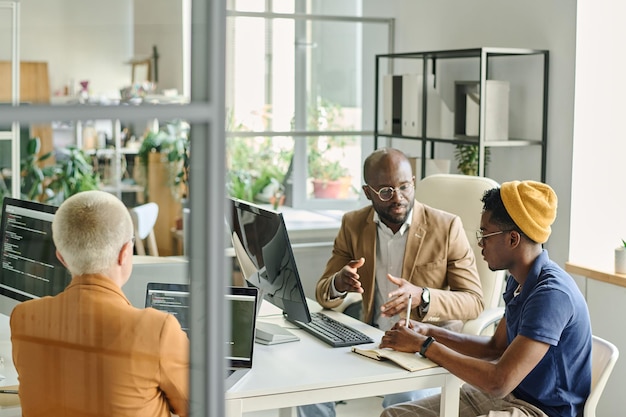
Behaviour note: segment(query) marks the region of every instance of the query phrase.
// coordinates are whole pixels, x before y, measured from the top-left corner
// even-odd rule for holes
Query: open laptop
[[[258,289],[251,287],[229,287],[225,297],[231,312],[231,328],[229,346],[226,353],[227,369],[225,388],[227,390],[240,380],[252,367],[256,325],[258,294]],[[185,284],[161,283],[147,283],[145,307],[150,307],[173,314],[179,321],[183,329],[189,334],[189,286]]]

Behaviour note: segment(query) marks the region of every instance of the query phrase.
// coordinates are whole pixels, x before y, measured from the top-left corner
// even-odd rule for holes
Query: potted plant
[[[454,155],[458,163],[457,168],[459,171],[465,175],[469,175],[478,176],[478,164],[479,150],[478,145],[460,144],[456,144]],[[485,168],[490,161],[490,155],[489,148],[485,148]]]
[[[622,245],[621,245],[615,249],[615,272],[621,274],[626,274],[626,241],[622,238]]]
[[[140,169],[136,181],[144,186],[144,197],[147,202],[150,198],[150,188],[167,186],[176,200],[187,197],[187,190],[189,167],[189,154],[190,142],[188,137],[189,125],[185,122],[177,120],[166,124],[156,132],[148,132],[141,143],[137,156]],[[165,181],[158,184],[150,184],[150,177],[152,173],[154,178],[160,180],[164,175]]]
[[[347,197],[352,187],[352,180],[349,169],[342,162],[346,159],[345,148],[354,139],[340,136],[321,136],[319,137],[308,137],[307,142],[307,151],[308,173],[312,183],[313,196],[317,198],[342,199]],[[347,129],[342,106],[317,96],[315,104],[309,110],[308,128],[315,131],[340,130]]]
[[[270,138],[258,138],[252,142],[247,137],[233,137],[228,139],[229,143],[227,157],[227,182],[226,187],[230,196],[236,198],[252,202],[271,203],[276,207],[284,201],[284,193],[283,184],[293,152],[285,149],[277,149]]]
[[[21,188],[22,198],[44,202],[55,205],[59,205],[67,198],[79,192],[98,189],[100,185],[100,179],[87,155],[81,150],[73,146],[57,150],[59,157],[55,163],[42,166],[53,155],[52,151],[40,156],[41,143],[38,137],[29,139],[26,150],[26,155],[21,162]]]
[[[317,198],[325,198],[338,199],[347,197],[350,189],[352,180],[348,169],[342,165],[341,161],[331,157],[330,152],[333,144],[340,146],[336,141],[329,140],[324,143],[317,138],[310,138],[308,151],[308,172],[313,185],[313,195]]]
[[[184,199],[188,197],[187,188],[189,173],[189,163],[190,141],[188,136],[189,126],[186,122],[176,120],[165,124],[157,132],[150,132],[146,134],[140,146],[136,159],[138,168],[135,172],[135,180],[144,187],[144,202],[153,202],[158,204],[159,208],[158,218],[154,228],[158,249],[160,255],[168,256],[176,253],[171,238],[172,231],[182,226],[182,206]]]

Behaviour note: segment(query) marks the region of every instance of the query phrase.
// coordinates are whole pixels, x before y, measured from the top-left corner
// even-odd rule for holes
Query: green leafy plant
[[[307,140],[307,151],[308,173],[311,178],[315,180],[328,181],[336,181],[350,175],[349,169],[342,164],[345,154],[340,158],[337,157],[337,150],[343,150],[350,142],[354,142],[353,138],[337,136],[323,136],[321,137],[309,137]],[[346,128],[343,124],[343,110],[341,106],[328,100],[318,97],[314,106],[309,109],[308,129],[317,131],[334,130],[343,130]],[[336,151],[333,158],[333,151]]]
[[[626,240],[622,239],[622,243],[624,248],[626,249]]]
[[[0,171],[0,205],[1,205],[5,196],[9,196],[10,194],[10,190],[6,183],[5,177],[1,169]]]
[[[280,148],[275,145],[271,138],[256,138],[252,141],[246,137],[232,137],[228,139],[229,143],[227,150],[227,164],[228,168],[226,188],[230,196],[252,202],[269,202],[264,200],[268,197],[264,191],[268,186],[274,188],[270,194],[280,193],[292,156],[292,151]]]
[[[52,151],[40,156],[41,143],[39,138],[32,138],[27,142],[26,155],[21,162],[21,196],[25,199],[40,201],[55,205],[59,205],[68,197],[82,191],[98,189],[100,184],[99,175],[95,172],[88,156],[81,150],[73,146],[58,150],[59,156],[57,162],[45,165],[52,155]]]
[[[79,192],[98,189],[100,184],[100,179],[98,174],[94,172],[93,166],[88,156],[81,150],[72,145],[63,149],[59,149],[57,154],[58,162],[54,165],[43,169],[49,172],[50,181],[47,187],[51,192],[48,202],[55,205],[59,205],[67,198]]]
[[[182,198],[187,197],[188,188],[190,144],[189,135],[189,124],[180,120],[176,120],[165,124],[156,132],[148,132],[144,138],[138,151],[138,155],[141,173],[138,179],[144,186],[144,192],[146,200],[148,200],[148,190],[147,183],[149,164],[149,154],[155,152],[164,155],[168,163],[169,175],[169,182],[173,195],[177,198]]]
[[[466,175],[471,175],[475,176],[478,175],[478,169],[479,149],[478,145],[457,144],[455,150],[454,155],[458,163],[457,168],[460,172]],[[488,148],[485,148],[485,168],[490,161],[490,153]]]
[[[50,169],[46,169],[46,174],[44,170],[45,161],[52,157],[52,151],[40,156],[41,142],[39,138],[30,138],[26,147],[26,156],[21,160],[20,169],[20,183],[21,197],[24,199],[36,201],[46,201],[46,196],[44,193],[46,178],[51,176]]]
[[[308,139],[308,171],[311,178],[324,181],[335,181],[350,175],[348,168],[342,165],[341,161],[331,159],[329,153],[333,147],[344,147],[341,138],[333,138],[324,142],[317,137]]]

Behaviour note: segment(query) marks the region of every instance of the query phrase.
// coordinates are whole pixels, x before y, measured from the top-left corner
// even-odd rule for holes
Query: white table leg
[[[446,377],[446,381],[441,393],[441,417],[459,417],[459,400],[461,380],[451,374],[447,374]]]

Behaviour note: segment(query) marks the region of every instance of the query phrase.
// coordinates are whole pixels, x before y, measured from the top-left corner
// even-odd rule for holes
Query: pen
[[[18,390],[14,390],[0,389],[0,394],[18,394]]]
[[[409,297],[407,306],[407,310],[405,326],[408,327],[409,325],[410,316],[412,300],[412,294],[409,294]]]

